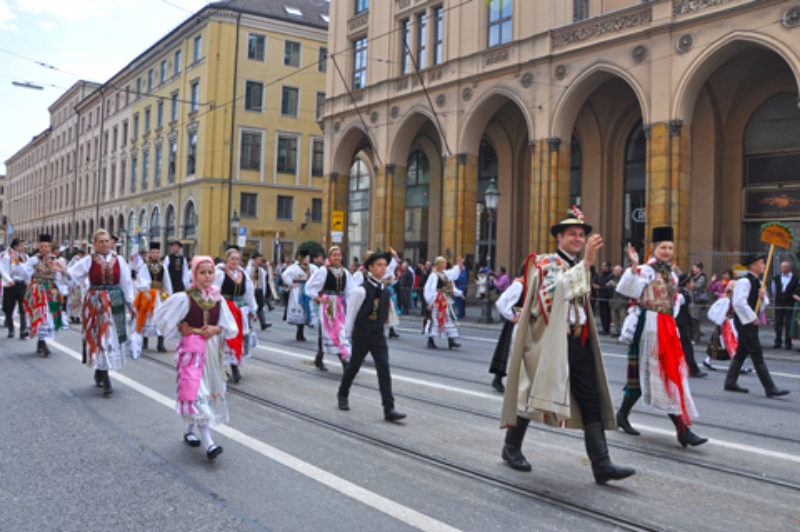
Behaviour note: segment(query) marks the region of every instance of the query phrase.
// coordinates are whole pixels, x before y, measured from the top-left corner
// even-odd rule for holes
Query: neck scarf
[[[210,256],[204,255],[197,255],[193,257],[191,273],[192,277],[192,284],[190,288],[194,288],[200,293],[202,298],[211,301],[216,302],[221,300],[221,294],[219,288],[213,284],[208,287],[208,289],[204,290],[197,284],[197,269],[200,264],[204,262],[207,262],[214,266],[213,260]]]

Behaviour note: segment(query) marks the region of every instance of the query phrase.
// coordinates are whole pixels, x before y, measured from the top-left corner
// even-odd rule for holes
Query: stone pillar
[[[387,182],[387,166],[379,167],[375,166],[374,171],[375,178],[372,182],[374,185],[374,192],[372,193],[370,207],[370,222],[371,228],[368,248],[374,250],[387,250],[387,230],[388,226],[387,213],[387,204],[390,193],[389,186]]]
[[[553,252],[557,245],[550,232],[550,227],[563,218],[569,209],[570,175],[569,144],[563,142],[558,137],[531,141],[531,175],[530,244],[530,252],[537,253]]]
[[[341,176],[336,172],[332,172],[324,179],[323,186],[323,220],[325,225],[323,235],[323,247],[327,249],[332,243],[331,237],[332,215],[332,211],[340,211],[344,212],[343,242],[340,245],[344,251],[346,249],[348,234],[348,176]]]
[[[405,199],[405,187],[406,167],[393,164],[387,164],[385,168],[385,181],[387,189],[386,202],[385,210],[383,214],[386,220],[386,245],[381,249],[386,250],[391,247],[398,251],[401,255],[404,247]]]
[[[453,157],[443,159],[443,176],[441,240],[442,244],[441,253],[452,262],[459,256],[464,256],[475,252],[476,236],[476,217],[478,166],[478,155],[464,154],[458,154]]]

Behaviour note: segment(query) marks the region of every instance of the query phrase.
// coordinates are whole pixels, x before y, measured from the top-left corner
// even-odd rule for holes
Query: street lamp
[[[303,229],[304,231],[307,226],[312,220],[312,216],[313,216],[310,208],[309,207],[305,213],[305,222],[301,224],[301,232]]]
[[[238,235],[238,231],[240,224],[240,219],[238,215],[237,211],[233,210],[233,215],[230,220],[230,224],[233,231],[233,237],[229,243],[230,246],[237,241]]]
[[[492,271],[493,226],[495,209],[497,209],[500,194],[497,188],[495,179],[493,176],[484,194],[486,207],[488,218],[488,235],[487,258],[487,265],[490,276]],[[481,321],[485,323],[492,323],[491,298],[491,292],[487,291],[482,314]]]

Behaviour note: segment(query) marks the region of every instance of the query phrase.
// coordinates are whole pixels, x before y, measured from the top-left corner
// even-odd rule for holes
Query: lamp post
[[[309,207],[305,213],[305,222],[301,224],[301,231],[305,230],[305,229],[311,221],[313,216],[310,208]]]
[[[240,219],[238,215],[237,211],[233,210],[233,215],[230,220],[230,224],[233,231],[233,239],[229,242],[229,246],[237,242],[238,236],[238,231],[240,224]]]
[[[484,194],[486,207],[488,218],[488,234],[487,257],[487,265],[490,276],[492,271],[493,226],[495,209],[497,209],[500,193],[496,186],[496,179],[492,178]],[[487,292],[482,311],[481,321],[485,323],[493,323],[491,307],[491,292],[487,290]]]

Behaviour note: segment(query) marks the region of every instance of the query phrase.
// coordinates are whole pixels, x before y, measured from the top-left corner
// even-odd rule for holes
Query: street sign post
[[[237,244],[240,248],[244,248],[246,244],[247,228],[244,226],[240,226],[238,230],[238,235]]]
[[[331,216],[331,242],[334,244],[338,244],[342,243],[343,239],[344,225],[344,211],[332,211]]]

